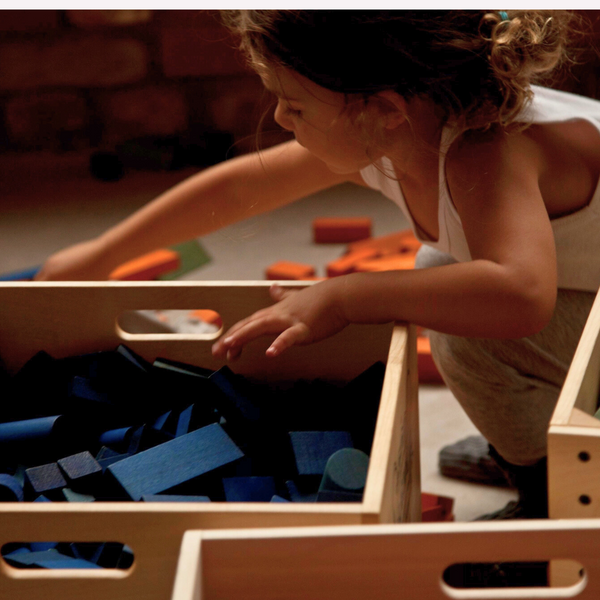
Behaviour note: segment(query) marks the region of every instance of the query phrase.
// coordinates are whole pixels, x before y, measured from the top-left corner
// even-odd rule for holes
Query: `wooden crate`
[[[185,533],[172,600],[323,600],[397,600],[488,599],[565,598],[576,597],[582,600],[597,600],[600,596],[600,519],[551,521],[545,520],[463,523],[410,524],[396,525],[259,529],[243,531],[191,531]],[[543,562],[553,559],[568,560],[584,573],[573,586],[569,582],[556,587],[458,589],[443,582],[444,570],[456,563]]]
[[[248,503],[172,504],[154,503],[4,503],[0,505],[0,545],[16,541],[117,541],[129,545],[135,553],[135,565],[129,570],[75,571],[16,570],[0,560],[0,599],[18,600],[38,597],[43,590],[44,600],[107,599],[164,600],[171,593],[182,536],[186,530],[199,529],[387,523],[420,520],[420,491],[416,348],[414,327],[391,325],[353,325],[336,335],[315,345],[294,348],[274,359],[263,356],[270,340],[259,340],[248,347],[234,367],[236,372],[262,380],[287,380],[318,378],[342,382],[352,379],[380,359],[387,365],[363,503],[351,504],[288,504]],[[245,316],[272,303],[268,292],[269,282],[178,282],[0,283],[0,357],[10,372],[15,372],[41,348],[58,358],[92,351],[113,349],[122,342],[150,361],[159,356],[217,370],[223,363],[211,357],[211,335],[153,334],[129,334],[122,331],[116,321],[124,310],[157,309],[213,309],[220,314],[226,328]],[[288,287],[301,287],[307,283],[290,282]]]
[[[582,518],[600,517],[600,421],[594,417],[598,403],[600,376],[600,295],[598,295],[589,316],[571,365],[549,427],[548,444],[549,509],[551,518],[577,517]]]

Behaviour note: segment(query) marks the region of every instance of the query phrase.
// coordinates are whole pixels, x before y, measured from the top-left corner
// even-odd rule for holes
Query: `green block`
[[[180,266],[177,270],[158,276],[157,280],[173,280],[178,278],[185,274],[198,268],[211,261],[211,257],[207,253],[198,241],[194,239],[183,243],[169,247],[178,252],[180,256]]]

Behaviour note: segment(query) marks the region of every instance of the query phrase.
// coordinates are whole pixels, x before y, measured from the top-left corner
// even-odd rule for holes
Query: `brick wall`
[[[59,153],[71,152],[112,151],[120,144],[141,137],[185,136],[189,139],[200,138],[206,132],[222,131],[231,134],[235,144],[230,154],[241,153],[254,147],[256,126],[267,102],[259,78],[247,68],[215,11],[163,10],[1,10],[0,15],[0,150],[22,152],[41,151]],[[266,130],[278,129],[270,116],[265,125]]]

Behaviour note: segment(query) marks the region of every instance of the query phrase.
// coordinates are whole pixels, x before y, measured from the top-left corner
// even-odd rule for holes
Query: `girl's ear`
[[[384,90],[374,95],[379,99],[381,108],[381,116],[385,128],[391,130],[396,128],[403,124],[407,119],[407,104],[404,98],[396,92],[392,90]]]

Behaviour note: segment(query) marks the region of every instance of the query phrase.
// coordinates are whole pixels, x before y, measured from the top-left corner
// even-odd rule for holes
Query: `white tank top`
[[[590,203],[578,211],[551,220],[556,245],[559,288],[597,292],[600,287],[600,179]],[[416,236],[422,243],[449,254],[460,262],[470,261],[471,257],[459,214],[453,204],[445,177],[445,162],[447,151],[458,134],[449,127],[444,127],[442,134],[439,164],[439,197],[438,208],[439,238],[436,242],[428,238],[415,223],[405,201],[391,161],[385,156],[362,170],[360,175],[368,186],[380,191],[398,205],[408,220]],[[584,119],[591,123],[600,134],[600,101],[533,85],[534,97],[532,101],[519,117],[518,121],[536,124]]]

